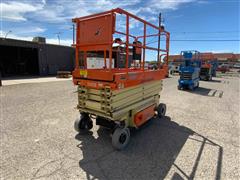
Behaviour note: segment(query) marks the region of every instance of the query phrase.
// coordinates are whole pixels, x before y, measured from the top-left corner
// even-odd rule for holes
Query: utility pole
[[[8,34],[12,32],[10,29],[5,35],[5,39],[6,39]]]
[[[58,41],[59,46],[60,44],[60,36],[61,32],[55,33],[57,35]]]
[[[158,47],[157,60],[159,64],[159,60],[160,56],[159,58],[160,53],[159,55],[160,47],[160,38],[161,30],[160,30],[159,29],[158,42]],[[159,13],[159,28],[161,29],[161,17],[161,13]]]
[[[60,34],[57,34],[59,44],[60,46]]]
[[[73,23],[72,27],[73,25],[72,29],[73,27],[73,44],[75,44],[75,25]]]

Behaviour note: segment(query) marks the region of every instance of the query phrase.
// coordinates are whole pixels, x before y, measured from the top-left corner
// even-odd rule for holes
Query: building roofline
[[[61,45],[54,44],[48,43],[44,43],[31,41],[25,40],[16,39],[10,38],[6,38],[0,37],[0,44],[2,44],[1,41],[4,42],[4,41],[13,42],[26,43],[34,45],[47,45],[56,46],[67,47],[71,47],[73,46]]]

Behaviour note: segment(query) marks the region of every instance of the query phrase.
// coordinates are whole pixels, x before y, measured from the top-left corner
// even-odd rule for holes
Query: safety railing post
[[[79,45],[79,40],[80,36],[79,38],[79,33],[80,27],[79,29],[79,24],[77,21],[76,26],[77,26],[76,33],[76,43],[75,56],[75,60],[76,66],[74,66],[78,68],[76,69],[79,69],[79,50],[78,43]]]
[[[143,62],[142,69],[144,72],[145,66],[145,56],[146,42],[146,23],[144,23],[144,35],[143,39],[144,37],[143,42]]]
[[[126,65],[125,66],[128,73],[128,68],[129,64],[128,60],[129,60],[128,56],[129,52],[129,16],[127,13],[126,18]]]

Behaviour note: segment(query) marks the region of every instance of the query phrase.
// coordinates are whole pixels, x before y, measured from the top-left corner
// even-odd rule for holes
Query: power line
[[[205,40],[193,39],[183,40],[179,39],[181,40],[169,40],[172,41],[240,41],[240,39],[218,39],[220,40],[214,39],[210,40],[204,39]]]
[[[174,31],[170,31],[170,33],[174,33],[189,34],[213,34],[228,33],[235,33],[233,32],[237,33],[235,32],[239,33],[240,31],[208,31],[210,32],[205,31],[199,32],[201,31],[197,32],[182,32]]]
[[[189,41],[194,42],[192,41],[199,42],[240,42],[240,39],[210,39],[212,40],[208,39],[174,39],[169,41],[180,41],[185,42],[183,41],[187,42],[191,42]],[[152,42],[146,43],[146,45],[158,42],[159,41],[154,41]]]

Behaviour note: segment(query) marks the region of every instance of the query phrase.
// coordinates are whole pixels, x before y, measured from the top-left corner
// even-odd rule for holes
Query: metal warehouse
[[[38,37],[33,39],[33,41],[27,41],[12,39],[4,38],[0,38],[0,70],[2,77],[29,75],[31,76],[38,75],[42,76],[51,75],[56,75],[58,71],[72,71],[74,66],[74,49],[71,47],[58,45],[48,44],[45,43],[45,38]]]

